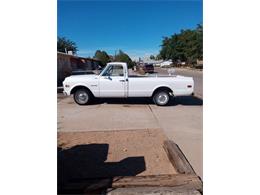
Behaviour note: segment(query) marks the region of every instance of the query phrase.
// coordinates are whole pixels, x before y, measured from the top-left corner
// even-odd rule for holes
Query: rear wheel
[[[75,91],[74,96],[74,100],[77,104],[82,105],[90,104],[89,103],[91,99],[91,95],[90,93],[87,89],[81,88],[83,89],[79,89]]]
[[[163,91],[159,91],[154,94],[153,99],[153,100],[156,105],[163,106],[167,105],[170,99],[169,92],[164,90]]]

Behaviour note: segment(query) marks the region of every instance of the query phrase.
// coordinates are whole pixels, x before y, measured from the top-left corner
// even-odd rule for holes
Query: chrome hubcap
[[[88,101],[88,96],[86,92],[79,92],[77,96],[77,98],[80,103],[84,103]]]
[[[167,103],[168,99],[169,98],[167,94],[163,93],[160,93],[157,98],[157,102],[160,104],[164,104]]]

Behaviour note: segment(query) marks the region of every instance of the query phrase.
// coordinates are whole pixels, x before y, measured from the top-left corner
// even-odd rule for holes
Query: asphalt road
[[[203,96],[202,87],[203,73],[199,71],[176,69],[176,73],[185,76],[193,76],[195,83],[195,95],[198,97],[177,97],[173,98],[169,105],[165,107],[161,107],[154,105],[150,99],[146,98],[116,99],[98,99],[94,104],[86,106],[80,106],[75,103],[74,102],[72,97],[63,97],[62,95],[58,95],[58,131],[99,131],[140,129],[155,128],[162,128],[168,138],[173,140],[180,148],[198,175],[203,178],[202,164],[203,132],[202,128],[203,102],[202,98],[198,98]],[[167,70],[157,68],[154,70],[161,74],[167,74]]]

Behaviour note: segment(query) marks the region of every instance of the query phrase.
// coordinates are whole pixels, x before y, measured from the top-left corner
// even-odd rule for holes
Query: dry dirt
[[[79,179],[80,178],[104,177],[123,176],[144,175],[171,174],[176,174],[176,171],[170,162],[163,148],[163,141],[167,139],[162,130],[158,129],[146,129],[142,130],[105,131],[75,132],[58,132],[58,162],[59,166],[58,175],[62,173],[62,178],[70,177]]]

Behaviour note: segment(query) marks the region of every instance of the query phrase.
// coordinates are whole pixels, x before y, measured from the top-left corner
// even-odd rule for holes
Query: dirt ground
[[[66,176],[65,178],[72,178],[76,179],[83,178],[104,177],[125,176],[146,175],[169,174],[176,174],[176,171],[170,162],[163,148],[163,142],[166,138],[162,130],[158,129],[144,129],[142,130],[105,131],[75,132],[58,132],[58,149],[59,175]]]

